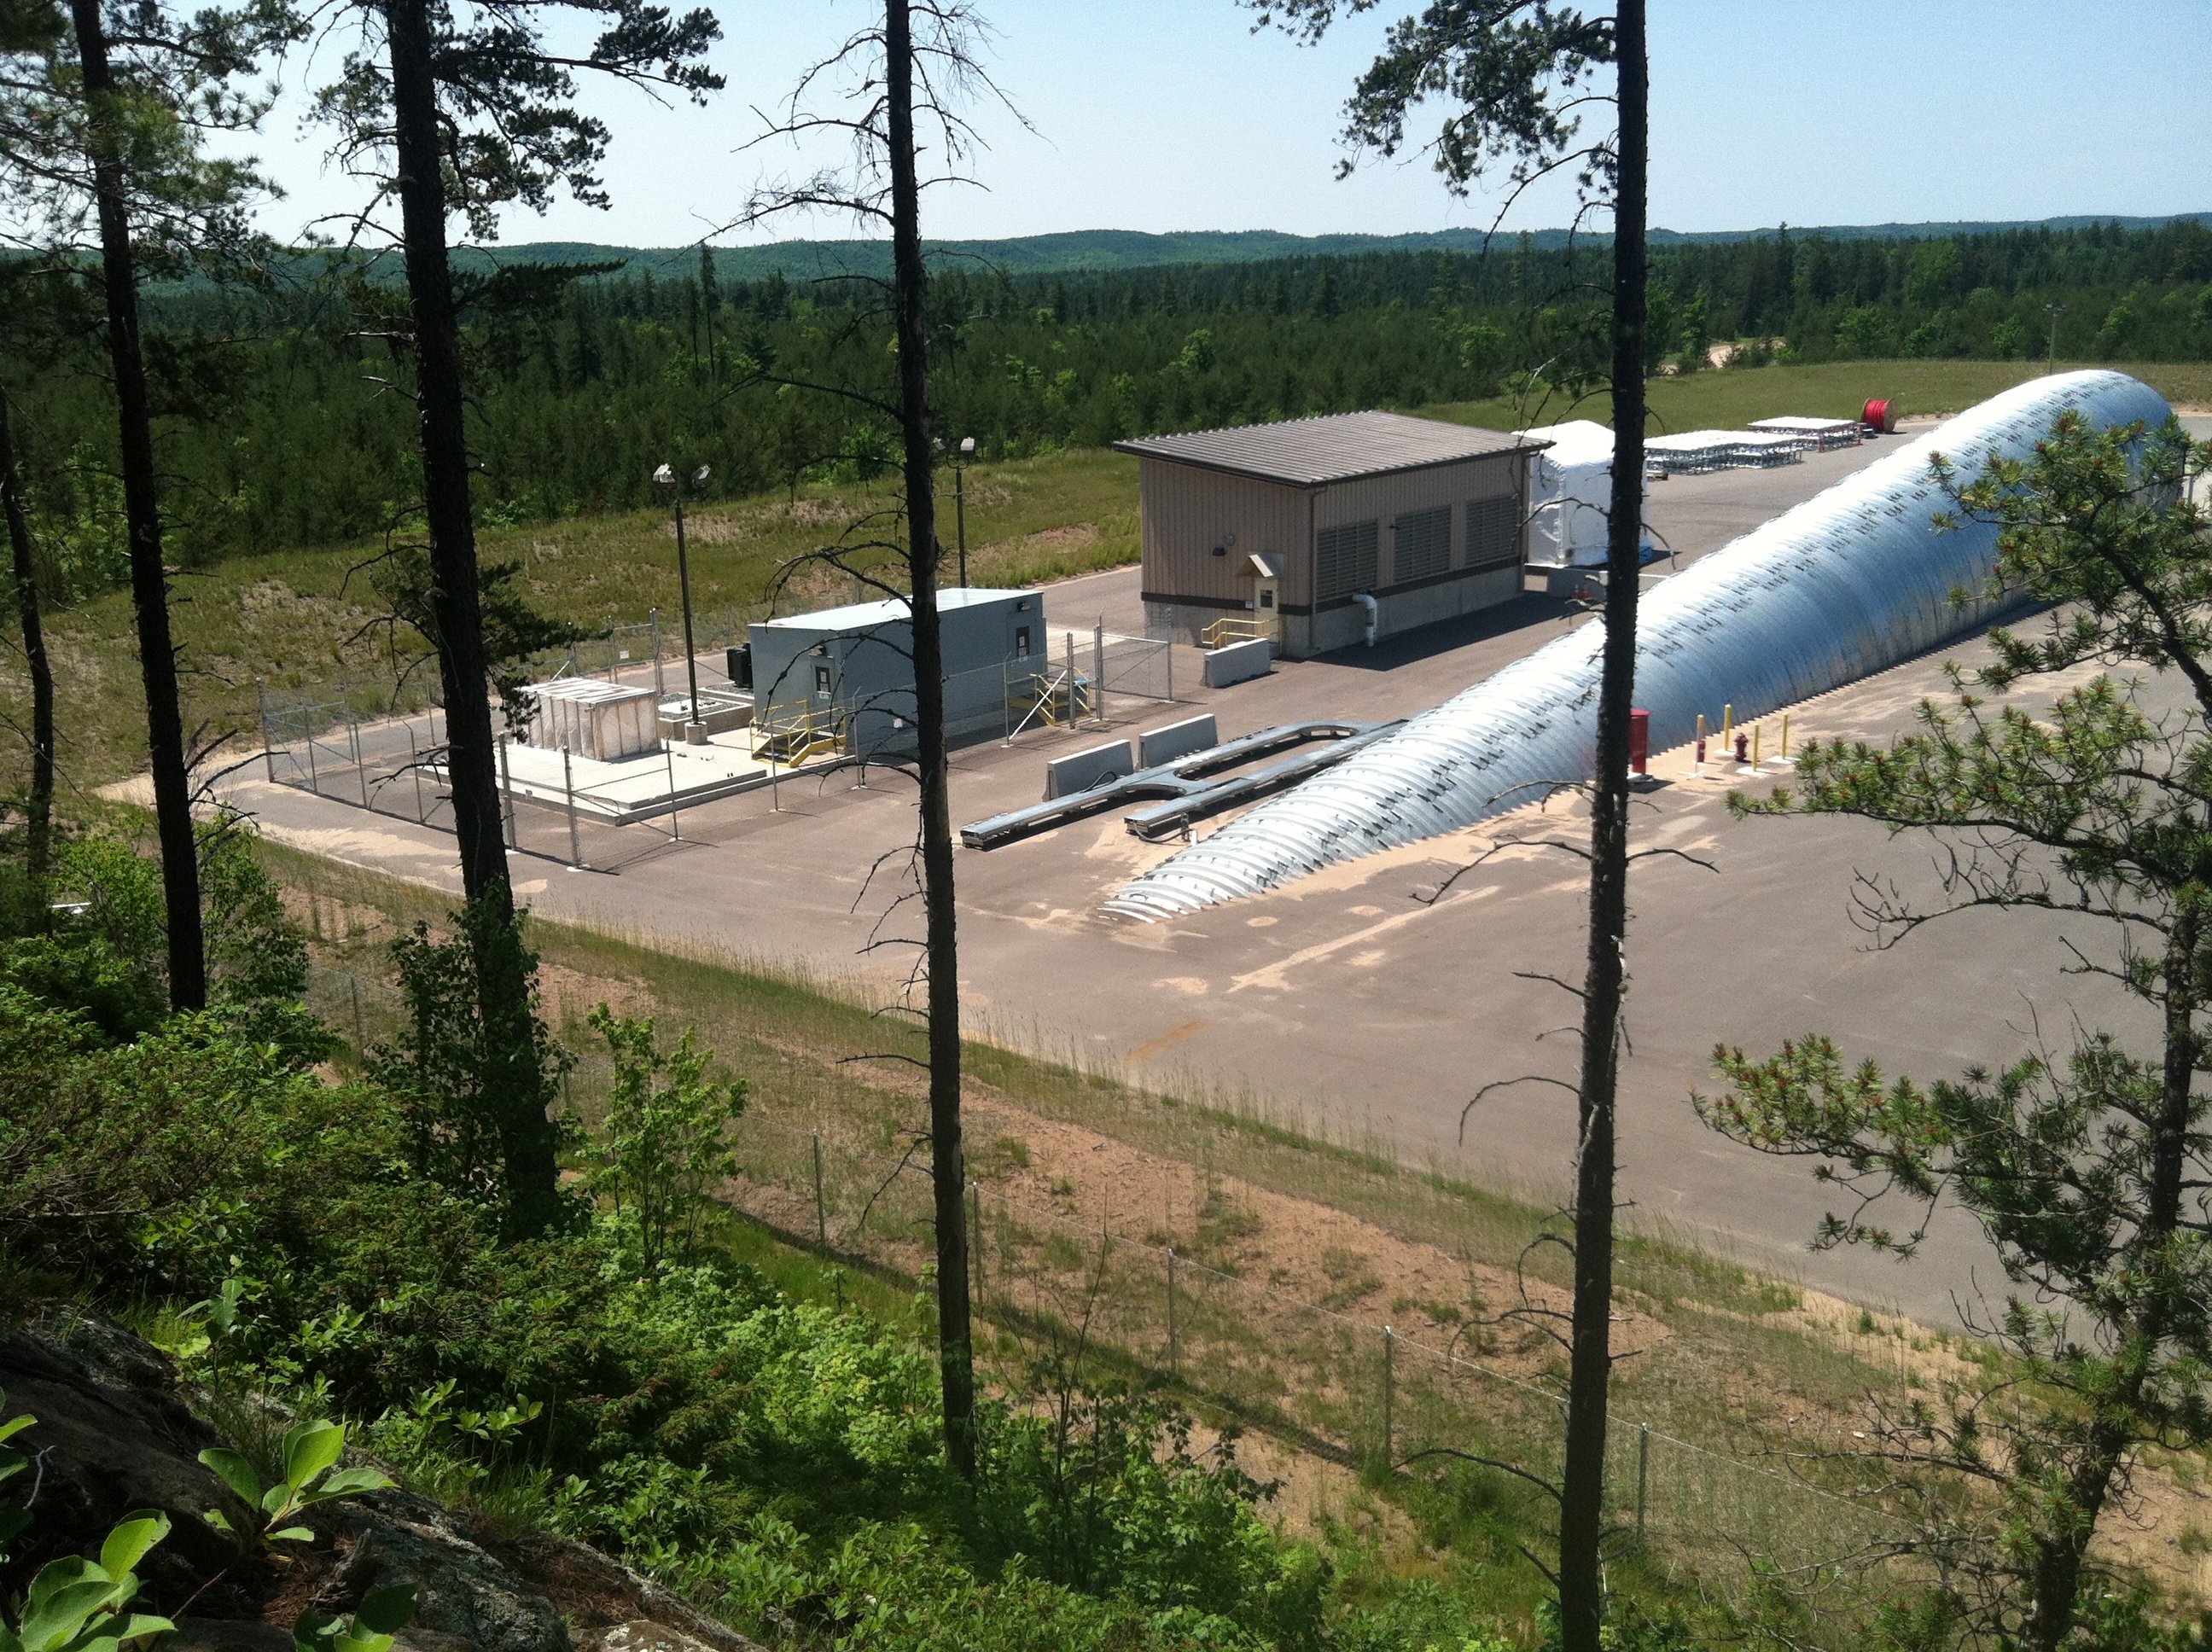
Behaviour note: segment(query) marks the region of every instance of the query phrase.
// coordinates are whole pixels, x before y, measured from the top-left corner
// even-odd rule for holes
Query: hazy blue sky
[[[2211,0],[1653,0],[1653,224],[1678,229],[2212,210]],[[982,187],[940,190],[927,209],[931,235],[1002,236],[1088,228],[1398,232],[1489,222],[1495,201],[1452,199],[1424,162],[1364,165],[1350,181],[1334,180],[1342,100],[1385,26],[1416,0],[1391,0],[1315,50],[1251,30],[1252,14],[1224,0],[995,0],[988,60],[998,82],[1035,131],[989,107],[976,112],[990,145],[973,163]],[[804,65],[872,14],[864,0],[736,0],[720,9],[727,36],[715,55],[730,87],[706,109],[660,107],[623,88],[588,94],[617,132],[606,173],[615,204],[606,213],[574,206],[510,219],[506,239],[678,245],[732,217],[757,177],[806,167],[787,146],[741,151]],[[300,130],[287,102],[257,148],[291,192],[267,217],[278,233],[346,200],[346,185],[321,169],[319,133]],[[1536,228],[1565,222],[1569,203],[1556,191],[1523,203],[1510,223]],[[726,242],[852,233],[834,221],[795,221]]]

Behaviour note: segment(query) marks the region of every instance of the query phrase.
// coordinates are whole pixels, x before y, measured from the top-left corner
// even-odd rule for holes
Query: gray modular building
[[[1521,593],[1531,457],[1544,446],[1507,434],[1376,410],[1115,442],[1139,459],[1144,598],[1157,635],[1170,625],[1178,641],[1206,641],[1208,626],[1223,619],[1253,622],[1287,657],[1306,657],[1361,641],[1372,616],[1377,635],[1393,635],[1509,600]],[[1217,630],[1216,636],[1254,634],[1234,624]]]
[[[913,750],[915,703],[910,613],[904,599],[886,599],[753,623],[748,629],[757,729],[767,732],[804,719],[839,727],[844,749],[861,755]],[[954,738],[1002,730],[1010,694],[1029,680],[1028,661],[1044,671],[1047,648],[1042,598],[1036,591],[952,588],[939,592],[949,733]]]

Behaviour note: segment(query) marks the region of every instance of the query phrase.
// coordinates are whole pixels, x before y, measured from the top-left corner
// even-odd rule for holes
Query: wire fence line
[[[978,1314],[1013,1345],[1026,1337],[1079,1346],[1099,1370],[1163,1379],[1290,1440],[1352,1464],[1407,1466],[1456,1456],[1492,1459],[1556,1480],[1564,1399],[1554,1388],[1482,1363],[1466,1345],[1467,1327],[1443,1343],[1312,1303],[1202,1263],[1173,1248],[1130,1237],[970,1182],[969,1216]],[[1785,1572],[1823,1565],[1899,1535],[1899,1521],[1850,1497],[1616,1413],[1607,1449],[1615,1526],[1660,1564],[1696,1572],[1745,1566],[1753,1554]],[[796,1240],[913,1276],[933,1254],[933,1200],[926,1166],[831,1142],[821,1133],[748,1117],[737,1127],[742,1173],[725,1196],[735,1208]]]
[[[1079,1377],[1161,1382],[1304,1448],[1362,1468],[1416,1472],[1455,1461],[1492,1479],[1483,1496],[1529,1505],[1540,1496],[1497,1464],[1557,1482],[1563,1441],[1563,1396],[1550,1385],[1490,1363],[1476,1325],[1406,1331],[1244,1278],[1151,1238],[1136,1238],[971,1181],[967,1200],[980,1352],[1007,1370],[1046,1351]],[[1849,1558],[1880,1553],[1906,1534],[1903,1520],[1857,1497],[1849,1462],[1828,1463],[1826,1485],[1616,1410],[1607,1436],[1607,1498],[1616,1544],[1672,1577],[1735,1588],[1763,1575],[1830,1576]],[[934,1258],[934,1201],[927,1164],[841,1139],[858,1123],[841,1120],[830,1134],[749,1114],[734,1127],[740,1172],[720,1193],[726,1206],[793,1242],[905,1278],[917,1278]],[[405,1005],[387,980],[319,966],[312,972],[308,1003],[361,1051],[392,1041],[406,1023]],[[590,1098],[607,1076],[597,1050],[581,1048],[567,1108]]]

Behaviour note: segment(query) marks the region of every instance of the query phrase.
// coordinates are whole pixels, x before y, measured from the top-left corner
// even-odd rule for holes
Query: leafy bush
[[[744,1080],[718,1084],[705,1078],[714,1052],[696,1049],[693,1030],[687,1028],[674,1051],[658,1048],[653,1019],[614,1016],[604,1002],[592,1013],[589,1024],[609,1048],[615,1066],[608,1108],[599,1139],[588,1147],[586,1187],[608,1199],[618,1218],[634,1229],[645,1266],[655,1269],[665,1254],[690,1251],[714,1183],[734,1175],[738,1168],[726,1131],[744,1111],[748,1086]]]

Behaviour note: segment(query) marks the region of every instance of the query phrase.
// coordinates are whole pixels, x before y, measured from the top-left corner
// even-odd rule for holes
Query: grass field
[[[185,662],[186,723],[208,735],[253,730],[257,678],[276,691],[389,679],[418,646],[410,634],[394,636],[376,624],[380,607],[364,569],[378,546],[270,549],[185,575],[178,580],[174,623]],[[1037,583],[1133,562],[1140,556],[1135,461],[1100,449],[970,468],[967,489],[971,582],[988,585]],[[787,580],[797,604],[810,607],[850,588],[802,560],[841,534],[872,538],[872,516],[890,502],[888,482],[707,502],[693,514],[690,543],[695,605],[703,612],[757,604]],[[2022,380],[2032,367],[1973,361],[1877,361],[1716,372],[1652,383],[1653,411],[1665,429],[1733,425],[1773,414],[1853,415],[1869,395],[1894,396],[1910,413],[1957,411]],[[485,559],[520,562],[533,600],[547,612],[592,628],[643,621],[656,606],[672,627],[678,605],[673,527],[665,512],[620,513],[486,530],[481,544]],[[63,701],[61,762],[66,785],[91,788],[143,765],[137,677],[127,592],[117,592],[57,619],[52,629]],[[1556,404],[1522,413],[1504,401],[1422,408],[1429,416],[1507,428],[1532,418],[1607,417],[1607,404],[1595,398],[1575,408]],[[2212,402],[2212,363],[2130,367],[2176,402]],[[0,712],[27,726],[24,685],[12,660],[0,661]],[[941,538],[954,540],[952,500],[946,490]],[[0,758],[0,785],[12,785],[12,761]]]
[[[1648,388],[1653,433],[1740,428],[1753,419],[1787,416],[1856,417],[1870,398],[1895,398],[1906,416],[1956,413],[2043,373],[2039,363],[1914,360],[1838,362],[1706,373],[1650,380]],[[1429,416],[1497,429],[1581,418],[1611,425],[1610,403],[1601,392],[1575,404],[1559,396],[1523,408],[1510,398],[1434,406],[1419,410]],[[2111,367],[2141,378],[2177,405],[2212,404],[2212,363],[2122,364],[2058,363],[2059,370]]]

